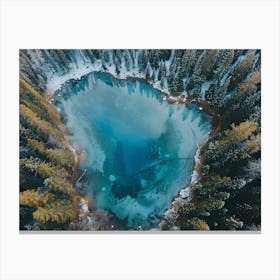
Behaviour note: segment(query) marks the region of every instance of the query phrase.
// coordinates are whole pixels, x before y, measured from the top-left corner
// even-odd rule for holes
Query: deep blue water
[[[205,141],[211,128],[210,117],[200,111],[196,105],[192,104],[187,106],[178,104],[171,105],[162,100],[162,94],[143,81],[136,79],[119,81],[110,75],[103,73],[92,73],[79,80],[68,81],[56,95],[56,101],[66,119],[67,125],[72,135],[71,140],[75,147],[84,150],[86,156],[81,165],[82,169],[87,169],[88,183],[88,192],[94,194],[94,204],[97,208],[110,210],[119,219],[125,221],[127,228],[134,228],[138,226],[148,228],[157,223],[180,190],[188,185],[194,166],[194,156],[198,146]]]

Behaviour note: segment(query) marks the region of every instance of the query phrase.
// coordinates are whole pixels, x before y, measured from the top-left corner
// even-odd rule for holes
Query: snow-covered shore
[[[95,72],[100,72],[109,73],[117,79],[123,80],[131,78],[136,78],[143,79],[156,89],[165,94],[166,95],[171,95],[167,87],[162,87],[159,81],[154,82],[152,81],[147,81],[144,74],[139,71],[139,69],[135,68],[131,70],[125,70],[118,74],[116,72],[115,68],[111,65],[106,65],[106,69],[103,68],[101,60],[98,60],[93,63],[87,62],[82,62],[79,64],[72,64],[70,71],[62,75],[52,74],[48,79],[46,85],[46,91],[48,95],[52,95],[63,86],[63,84],[72,79],[77,80],[81,79],[84,76],[90,73]],[[175,100],[177,98],[171,97]]]
[[[191,176],[191,180],[188,186],[180,191],[178,195],[174,199],[171,204],[169,209],[165,212],[164,217],[164,221],[163,219],[159,225],[160,230],[165,224],[165,220],[169,221],[171,223],[175,223],[175,222],[177,218],[177,211],[179,207],[187,203],[191,202],[191,192],[192,186],[196,184],[201,178],[200,174],[197,171],[197,169],[201,163],[200,151],[200,147],[199,147],[194,157],[195,161],[194,169]],[[172,229],[174,230],[178,230],[176,227]]]

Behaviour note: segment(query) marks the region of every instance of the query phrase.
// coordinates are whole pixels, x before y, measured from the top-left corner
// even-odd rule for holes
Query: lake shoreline
[[[151,86],[155,89],[159,91],[163,96],[162,100],[167,102],[170,104],[181,104],[187,106],[192,103],[198,104],[200,110],[213,117],[211,127],[212,128],[211,133],[205,142],[198,148],[196,153],[194,157],[195,163],[192,174],[193,178],[194,172],[199,169],[200,161],[200,157],[199,152],[201,147],[207,142],[209,138],[217,127],[214,127],[213,120],[216,117],[214,113],[210,108],[206,100],[200,100],[182,97],[181,95],[173,96],[169,93],[162,91],[147,79],[135,76],[128,76],[123,78],[117,77],[113,74],[109,72],[103,71],[92,71],[81,76],[77,78],[71,78],[65,81],[61,86],[65,83],[71,80],[77,81],[90,74],[95,72],[102,73],[107,73],[114,77],[115,79],[120,81],[131,80],[139,80],[143,81]],[[65,136],[70,149],[71,149],[75,156],[75,166],[73,172],[73,182],[74,187],[78,179],[82,169],[80,168],[82,157],[83,152],[77,149],[71,144],[69,139],[70,133],[65,123],[62,124],[65,126],[63,133]],[[191,187],[193,183],[192,178],[187,186],[181,189],[176,197],[172,201],[167,211],[170,210],[178,199],[186,199],[186,196],[181,194],[189,189],[189,197],[191,197]],[[53,98],[56,92],[51,93],[45,91],[45,95],[50,103],[57,109],[53,102]],[[200,175],[198,172],[198,182],[200,179]],[[158,230],[162,230],[159,226]],[[152,231],[156,228],[151,228]],[[165,220],[165,214],[163,218]]]

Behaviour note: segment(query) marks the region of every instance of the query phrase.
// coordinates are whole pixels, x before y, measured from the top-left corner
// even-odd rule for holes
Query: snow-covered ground
[[[93,64],[89,62],[87,63],[85,62],[79,66],[75,65],[75,67],[72,67],[70,71],[65,74],[61,75],[55,74],[51,77],[48,80],[46,86],[47,91],[53,93],[61,88],[62,85],[69,80],[74,79],[79,79],[83,76],[88,74],[94,71],[101,71],[102,69],[102,63],[99,61],[97,61]]]
[[[63,84],[69,80],[73,79],[77,80],[82,78],[83,76],[95,71],[98,72],[104,72],[109,73],[118,79],[136,78],[145,79],[145,74],[140,71],[137,65],[131,70],[127,70],[123,64],[120,70],[121,70],[119,74],[116,73],[116,69],[114,65],[110,63],[105,63],[105,70],[103,67],[101,60],[97,60],[93,63],[89,61],[85,60],[79,60],[75,63],[70,63],[70,69],[67,73],[63,74],[52,73],[48,75],[48,77],[46,85],[46,89],[49,94],[53,94],[60,89]],[[154,88],[168,95],[170,95],[169,89],[165,86],[162,86],[159,81],[148,81]]]
[[[191,180],[190,184],[192,185],[196,184],[199,180],[199,175],[195,168],[194,168],[193,172],[191,176]],[[200,163],[200,149],[199,147],[196,153],[194,158],[195,160],[195,167],[197,167]]]

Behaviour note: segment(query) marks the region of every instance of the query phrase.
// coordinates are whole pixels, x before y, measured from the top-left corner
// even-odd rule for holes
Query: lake
[[[125,229],[135,229],[139,227],[149,229],[157,225],[170,205],[181,189],[189,184],[194,167],[194,157],[198,147],[207,140],[208,134],[211,129],[211,117],[200,111],[197,105],[169,104],[162,99],[164,95],[143,80],[138,79],[118,80],[109,74],[93,72],[78,80],[68,80],[55,95],[55,104],[61,111],[71,135],[70,139],[73,146],[84,151],[85,157],[81,163],[81,168],[87,170],[87,192],[94,195],[94,206],[98,209],[108,210],[123,224]]]

